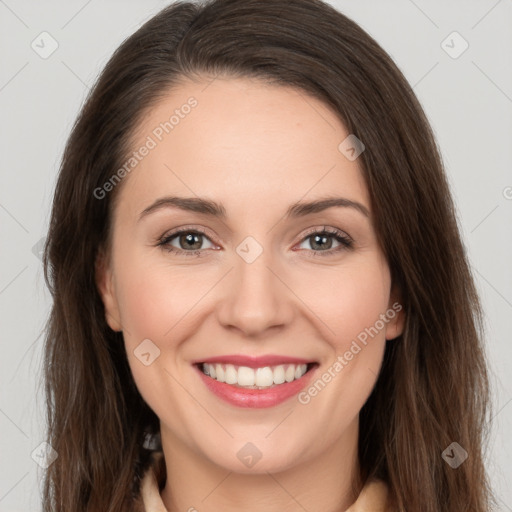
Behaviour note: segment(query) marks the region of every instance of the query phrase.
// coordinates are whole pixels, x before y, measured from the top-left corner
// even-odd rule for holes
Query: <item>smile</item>
[[[238,407],[253,408],[262,408],[275,406],[293,397],[306,387],[317,367],[318,363],[296,358],[273,356],[254,357],[238,356],[225,356],[194,363],[196,369],[201,379],[209,391],[225,402]]]
[[[265,389],[288,382],[288,383],[301,378],[307,371],[309,365],[305,364],[296,365],[294,364],[280,365],[272,367],[267,366],[258,368],[252,368],[245,366],[237,366],[230,364],[214,364],[202,363],[201,369],[205,375],[209,376],[219,382],[237,386],[249,389]]]

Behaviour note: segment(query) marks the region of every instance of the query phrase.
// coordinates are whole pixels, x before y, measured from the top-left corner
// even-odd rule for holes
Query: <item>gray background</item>
[[[70,1],[0,0],[0,110],[1,178],[0,193],[0,302],[1,322],[0,395],[0,511],[39,511],[39,481],[42,470],[30,455],[44,439],[43,395],[40,388],[41,335],[51,302],[43,281],[38,242],[44,237],[47,228],[53,187],[64,144],[84,97],[111,53],[123,40],[168,2],[156,0],[146,1]],[[487,329],[487,342],[495,401],[487,465],[503,511],[512,511],[512,446],[512,382],[512,264],[512,0],[430,1],[423,0],[363,1],[338,0],[330,2],[366,29],[391,55],[415,89],[436,132],[456,201],[460,225],[485,309]],[[45,60],[31,48],[33,40],[41,52],[50,50],[51,38],[39,35],[46,30],[58,44],[57,50]],[[463,49],[463,40],[454,35],[441,44],[455,30],[470,46],[458,58],[452,58]]]

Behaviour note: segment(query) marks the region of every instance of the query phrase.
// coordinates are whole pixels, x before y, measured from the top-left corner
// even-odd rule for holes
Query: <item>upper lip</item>
[[[223,355],[194,361],[193,364],[199,364],[203,363],[214,364],[223,364],[221,363],[231,364],[237,366],[243,366],[253,368],[259,368],[267,366],[276,366],[282,364],[306,364],[313,363],[314,361],[301,358],[279,355],[269,355],[257,356],[239,355]]]

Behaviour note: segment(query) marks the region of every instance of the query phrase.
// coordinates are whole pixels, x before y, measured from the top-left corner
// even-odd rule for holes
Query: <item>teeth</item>
[[[263,367],[254,369],[249,367],[243,366],[237,367],[231,364],[212,364],[204,363],[201,368],[204,373],[217,381],[252,389],[258,389],[267,388],[287,382],[291,382],[302,377],[306,372],[307,368],[306,364],[299,365],[291,364],[272,367]]]
[[[283,365],[276,366],[273,372],[273,380],[274,384],[281,384],[285,382],[285,370]]]
[[[294,380],[295,376],[295,367],[291,365],[290,365],[285,372],[285,378],[286,382],[290,382]]]
[[[225,376],[225,382],[228,384],[236,384],[237,382],[238,377],[237,372],[233,365],[226,365]]]
[[[269,367],[265,367],[256,369],[256,375],[255,382],[258,387],[270,387],[273,383],[273,370]]]
[[[255,373],[253,369],[248,367],[242,366],[238,368],[237,383],[241,386],[253,386],[255,383]]]

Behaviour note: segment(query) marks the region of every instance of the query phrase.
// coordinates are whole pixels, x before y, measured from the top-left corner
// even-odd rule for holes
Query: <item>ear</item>
[[[405,322],[405,309],[401,299],[401,295],[398,292],[395,286],[393,286],[388,305],[388,308],[386,312],[386,316],[389,320],[386,324],[386,340],[392,340],[399,336],[403,333]]]
[[[115,291],[115,285],[110,260],[103,250],[100,250],[97,255],[95,267],[95,278],[97,287],[105,309],[105,316],[107,323],[112,330],[117,331],[122,331],[122,326],[120,320],[119,308]]]

